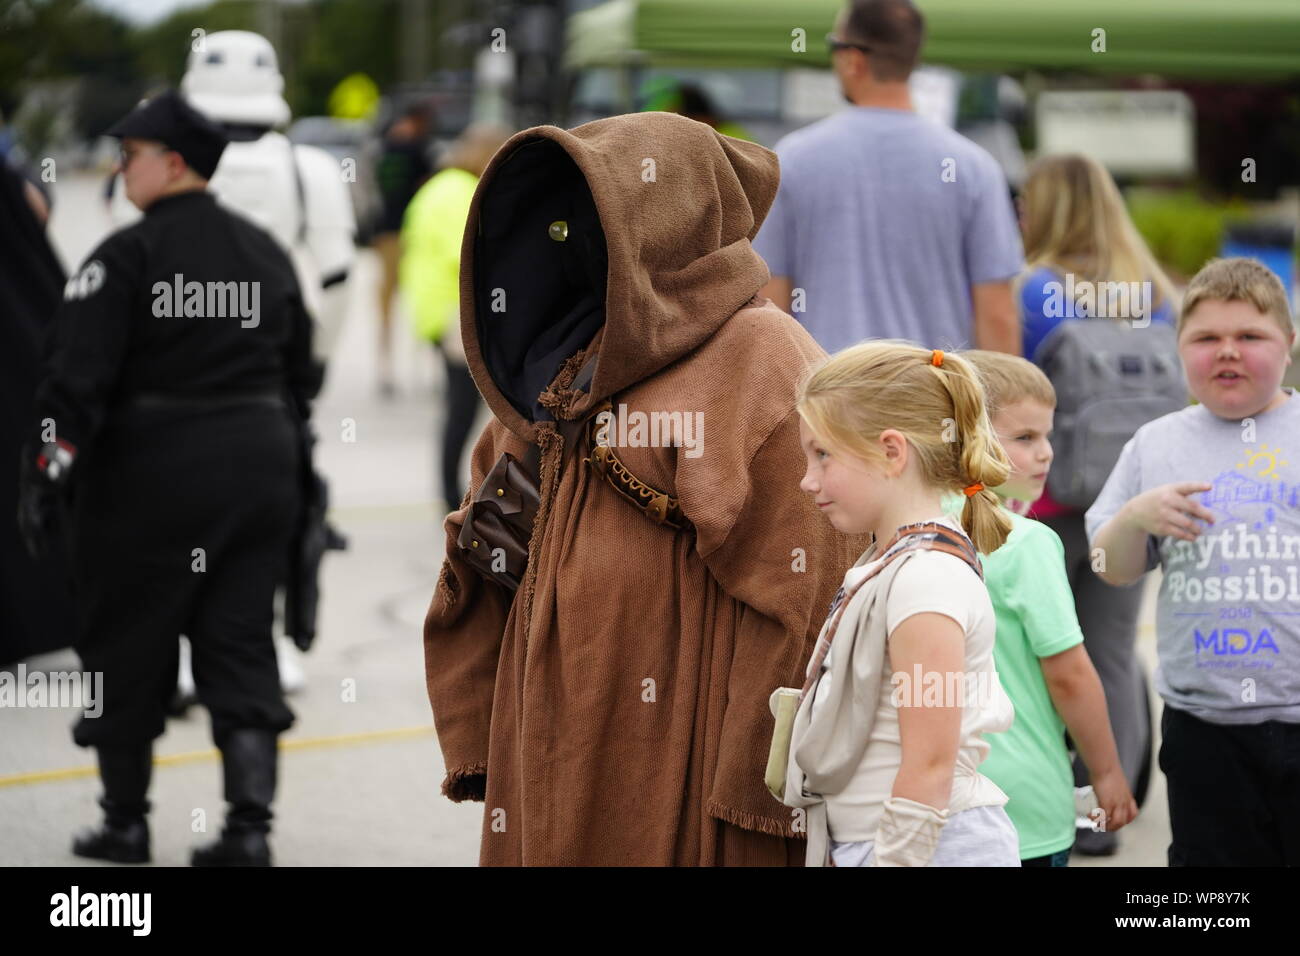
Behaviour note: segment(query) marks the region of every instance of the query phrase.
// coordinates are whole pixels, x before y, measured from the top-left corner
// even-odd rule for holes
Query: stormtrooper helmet
[[[191,105],[214,121],[275,127],[288,123],[290,110],[282,95],[284,80],[279,70],[276,53],[270,42],[258,34],[246,31],[220,31],[208,35],[191,50],[180,90]]]

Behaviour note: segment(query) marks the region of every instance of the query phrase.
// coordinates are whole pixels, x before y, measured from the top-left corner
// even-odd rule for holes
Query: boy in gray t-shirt
[[[1146,424],[1131,438],[1086,520],[1099,575],[1111,584],[1130,584],[1158,564],[1163,570],[1157,617],[1158,653],[1157,689],[1166,703],[1160,764],[1167,776],[1173,841],[1169,849],[1170,865],[1300,865],[1300,638],[1300,398],[1280,385],[1296,337],[1281,281],[1252,259],[1229,259],[1208,264],[1189,284],[1178,326],[1179,352],[1196,405]]]

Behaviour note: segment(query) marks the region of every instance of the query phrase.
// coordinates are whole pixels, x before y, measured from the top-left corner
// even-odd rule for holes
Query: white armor
[[[328,153],[315,147],[291,144],[285,135],[271,130],[255,141],[229,143],[209,186],[222,203],[243,214],[276,237],[295,263],[306,306],[317,322],[315,345],[318,358],[327,359],[337,338],[346,308],[346,278],[356,255],[354,244],[355,220],[338,162]]]
[[[244,31],[221,31],[205,36],[201,49],[191,51],[180,91],[194,107],[221,125],[265,128],[259,139],[230,141],[208,186],[222,203],[267,230],[282,244],[294,263],[306,306],[316,323],[315,353],[326,362],[337,340],[346,307],[346,279],[355,258],[355,216],[339,162],[326,151],[312,146],[294,145],[274,128],[289,122],[290,110],[282,96],[283,82],[272,45],[260,35]],[[123,188],[114,191],[113,218],[123,222],[126,203]]]

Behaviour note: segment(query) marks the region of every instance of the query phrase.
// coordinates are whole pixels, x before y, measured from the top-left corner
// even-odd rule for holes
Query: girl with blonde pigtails
[[[1007,480],[1010,465],[990,425],[982,387],[973,368],[958,355],[893,341],[868,341],[835,354],[804,386],[799,404],[802,443],[808,464],[801,485],[838,532],[873,534],[872,545],[846,574],[823,627],[801,690],[780,687],[771,698],[781,739],[783,718],[789,738],[783,776],[769,764],[769,785],[786,803],[807,813],[808,866],[1019,866],[1017,834],[1003,807],[1008,797],[977,769],[990,748],[981,735],[1008,729],[1014,712],[993,668],[995,620],[978,557],[1001,546],[1011,528],[992,489]],[[959,521],[944,513],[953,493],[963,496]]]

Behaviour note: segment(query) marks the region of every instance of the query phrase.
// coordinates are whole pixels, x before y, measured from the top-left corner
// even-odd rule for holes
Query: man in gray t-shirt
[[[790,134],[776,145],[782,176],[777,198],[754,243],[774,277],[763,293],[801,322],[830,353],[867,338],[903,338],[936,348],[976,347],[1020,354],[1020,328],[1009,286],[1023,265],[1022,246],[1005,176],[989,153],[956,132],[912,112],[907,80],[919,57],[923,25],[921,15],[908,0],[854,0],[839,17],[831,46],[833,63],[851,108]]]

